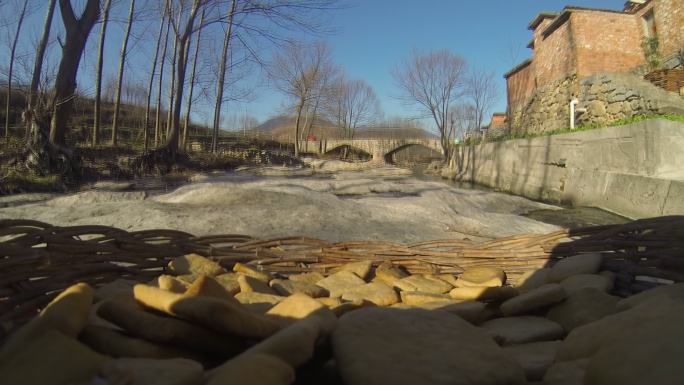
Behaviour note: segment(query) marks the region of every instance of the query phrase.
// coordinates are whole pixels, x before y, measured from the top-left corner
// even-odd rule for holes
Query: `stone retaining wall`
[[[456,176],[460,180],[473,182],[530,198],[555,203],[599,207],[628,217],[637,218],[684,213],[684,124],[665,120],[650,120],[629,125],[566,134],[489,143],[459,148],[456,156],[461,165],[460,170],[445,170],[444,176]]]
[[[574,75],[539,88],[522,109],[511,111],[512,130],[513,134],[530,133],[543,133],[568,128],[570,124],[570,100],[577,98],[580,102],[577,107],[582,111],[576,117],[576,124],[605,124],[636,115],[653,114],[684,114],[684,99],[675,93],[666,91],[633,74],[605,73],[584,78],[580,80]]]

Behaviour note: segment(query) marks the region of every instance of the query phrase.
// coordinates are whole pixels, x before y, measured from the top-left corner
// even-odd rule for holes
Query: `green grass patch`
[[[497,142],[520,139],[526,139],[570,133],[585,131],[601,128],[626,125],[649,120],[658,119],[662,119],[684,123],[684,115],[636,115],[631,117],[617,120],[607,124],[602,124],[596,123],[580,125],[575,128],[576,129],[567,128],[541,133],[522,133],[510,134],[500,137],[486,140],[488,142]],[[467,143],[470,144],[480,144],[483,139],[478,139]]]

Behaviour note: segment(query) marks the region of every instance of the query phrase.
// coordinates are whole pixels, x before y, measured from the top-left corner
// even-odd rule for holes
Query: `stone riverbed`
[[[262,238],[290,236],[306,236],[333,241],[378,239],[399,242],[411,242],[442,238],[482,240],[526,233],[546,233],[559,229],[549,217],[564,218],[561,208],[498,192],[459,187],[436,180],[419,179],[410,170],[394,167],[372,167],[368,164],[353,164],[334,161],[309,161],[311,168],[296,169],[275,167],[191,175],[188,182],[175,188],[163,190],[151,188],[149,182],[98,183],[79,192],[67,194],[22,194],[0,198],[0,219],[20,218],[37,220],[56,225],[107,225],[129,230],[161,228],[182,230],[197,235],[236,233]]]

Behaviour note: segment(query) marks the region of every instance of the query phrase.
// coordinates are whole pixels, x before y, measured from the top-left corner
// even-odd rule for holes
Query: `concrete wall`
[[[463,165],[458,178],[527,197],[554,203],[565,203],[580,206],[595,206],[633,218],[639,218],[675,214],[684,214],[684,124],[665,120],[652,120],[624,126],[606,128],[567,134],[483,144],[460,149],[458,156]]]

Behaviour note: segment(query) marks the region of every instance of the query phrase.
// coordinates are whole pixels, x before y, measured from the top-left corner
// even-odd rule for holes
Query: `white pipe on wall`
[[[576,106],[579,102],[578,99],[574,99],[570,101],[570,127],[573,131],[575,128],[575,122]]]

